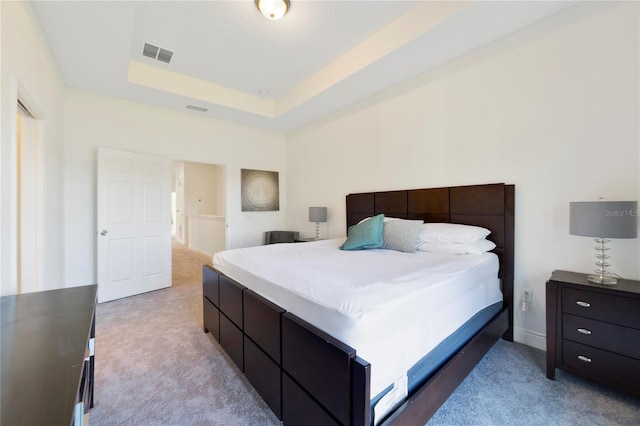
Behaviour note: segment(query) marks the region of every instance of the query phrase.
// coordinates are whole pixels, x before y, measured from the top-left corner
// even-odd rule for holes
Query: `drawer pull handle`
[[[590,330],[582,328],[578,328],[578,331],[583,334],[588,335],[592,334],[592,332]]]
[[[584,362],[588,362],[588,363],[592,362],[591,358],[585,357],[587,356],[578,355],[578,359]]]
[[[583,301],[577,301],[576,304],[583,307],[589,307],[591,306],[590,303]]]

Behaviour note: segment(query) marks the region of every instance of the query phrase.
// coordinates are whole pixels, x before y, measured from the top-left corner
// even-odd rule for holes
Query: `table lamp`
[[[315,222],[316,227],[315,230],[315,239],[319,239],[319,223],[322,222],[322,223],[327,222],[327,207],[309,207],[309,222]]]
[[[606,261],[611,257],[607,255],[609,238],[637,238],[638,223],[638,201],[597,201],[593,202],[570,202],[570,234],[580,236],[595,237],[596,265],[595,274],[587,276],[590,282],[609,285],[615,285],[620,277],[607,271],[607,267],[611,265]]]

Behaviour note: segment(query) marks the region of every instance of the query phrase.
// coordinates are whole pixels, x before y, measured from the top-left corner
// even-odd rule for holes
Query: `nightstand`
[[[546,285],[547,369],[547,377],[554,380],[557,368],[640,396],[640,281],[621,279],[617,285],[605,285],[588,282],[586,274],[555,270]]]

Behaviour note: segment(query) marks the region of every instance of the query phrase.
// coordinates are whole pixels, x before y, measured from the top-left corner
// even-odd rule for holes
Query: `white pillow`
[[[476,226],[447,223],[424,223],[418,235],[419,242],[432,242],[455,243],[468,244],[483,239],[492,232],[488,229]]]
[[[481,240],[466,244],[458,243],[428,242],[419,242],[417,245],[417,250],[435,253],[446,254],[474,254],[478,255],[492,250],[497,246],[492,242],[482,238]]]
[[[385,222],[387,222],[397,220],[402,220],[402,219],[390,217],[386,217],[386,215],[383,220]],[[358,224],[362,223],[372,218],[370,217],[372,216],[368,217],[367,217],[359,221]]]

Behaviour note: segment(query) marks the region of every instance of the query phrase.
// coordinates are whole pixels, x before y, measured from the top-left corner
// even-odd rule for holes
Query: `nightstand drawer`
[[[623,355],[640,360],[640,330],[630,328],[582,317],[567,314],[563,314],[563,338],[569,340]]]
[[[563,344],[563,360],[564,364],[582,372],[596,377],[600,377],[607,381],[616,383],[623,386],[635,389],[640,388],[640,360],[630,358],[570,341],[565,340]]]
[[[572,288],[562,288],[562,312],[571,314],[626,326],[633,328],[640,329],[640,299],[623,297],[591,291],[585,291]]]

